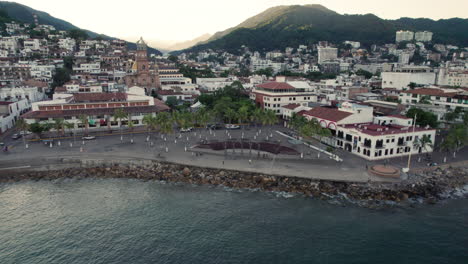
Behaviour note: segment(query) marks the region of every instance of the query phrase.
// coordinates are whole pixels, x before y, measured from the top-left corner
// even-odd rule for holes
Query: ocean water
[[[55,181],[24,182],[0,185],[0,264],[56,263],[286,263],[468,263],[468,199],[447,200],[435,205],[418,205],[414,208],[391,207],[383,209],[370,209],[354,205],[284,194],[242,190],[232,190],[220,187],[171,184],[123,179],[64,179]]]

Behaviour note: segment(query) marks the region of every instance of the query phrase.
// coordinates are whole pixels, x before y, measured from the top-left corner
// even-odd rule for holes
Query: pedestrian
[[[249,164],[251,165],[252,164],[252,160],[250,158],[249,160]]]
[[[224,163],[224,159],[222,162],[223,166],[225,162]]]

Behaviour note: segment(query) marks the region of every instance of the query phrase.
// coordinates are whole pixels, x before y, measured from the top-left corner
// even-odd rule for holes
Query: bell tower
[[[147,45],[143,39],[142,36],[139,41],[136,43],[137,47],[136,55],[137,71],[139,73],[148,73],[149,71],[149,63],[147,55]]]

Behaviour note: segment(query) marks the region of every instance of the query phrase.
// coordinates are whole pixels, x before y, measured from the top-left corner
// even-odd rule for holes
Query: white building
[[[252,58],[251,63],[251,71],[255,72],[256,71],[263,69],[271,68],[273,71],[273,73],[276,73],[284,71],[286,67],[286,64],[284,63],[274,62],[270,60],[256,59]]]
[[[15,52],[18,48],[18,43],[16,38],[10,37],[3,37],[1,38],[0,39],[0,49],[3,50],[7,50],[11,52]]]
[[[309,120],[315,119],[322,127],[331,129],[334,134],[338,125],[341,125],[359,123],[372,122],[373,118],[373,107],[346,102],[345,102],[340,105],[340,108],[316,107],[308,111],[303,112],[300,114]]]
[[[76,73],[101,73],[100,63],[84,63],[77,67],[73,67],[73,71]]]
[[[318,63],[320,64],[326,61],[332,60],[336,60],[337,58],[338,50],[337,48],[327,47],[319,47],[318,50]]]
[[[413,83],[420,85],[432,85],[436,83],[436,74],[430,67],[424,66],[406,66],[396,69],[392,72],[381,72],[382,82],[382,88],[394,88],[399,90],[408,89],[408,84]]]
[[[34,51],[36,51],[40,49],[41,48],[41,44],[40,39],[26,39],[28,40],[24,40],[24,49],[28,49]]]
[[[414,144],[426,134],[434,144],[436,131],[435,129],[416,127],[412,127],[412,119],[402,116],[385,116],[374,118],[373,122],[338,125],[336,136],[336,147],[341,148],[367,160],[377,160],[405,156],[410,154],[408,153],[417,154],[431,152],[433,151],[430,146],[422,147],[417,147]]]
[[[230,85],[235,81],[233,78],[229,77],[227,78],[196,78],[196,82],[200,89],[201,89],[205,90],[209,92],[213,92],[226,86]]]
[[[18,86],[16,87],[4,87],[0,89],[0,98],[11,100],[8,98],[14,98],[17,100],[26,99],[32,102],[42,101],[45,97],[45,93],[41,89],[37,87]]]
[[[257,85],[252,90],[250,96],[251,100],[253,100],[257,106],[267,109],[273,110],[277,115],[282,115],[282,106],[290,104],[299,104],[303,106],[308,106],[308,102],[317,102],[317,96],[315,93],[308,91],[304,88],[296,88],[290,84],[285,82],[270,82]]]
[[[32,65],[30,69],[31,73],[31,77],[41,81],[48,82],[50,82],[55,72],[55,66],[53,65]]]
[[[398,63],[401,64],[405,64],[405,65],[409,64],[410,59],[411,55],[411,53],[407,52],[403,52],[399,54],[398,59]]]
[[[408,41],[412,41],[414,38],[414,32],[410,31],[403,31],[401,30],[396,32],[396,42]]]
[[[432,41],[433,33],[428,31],[424,31],[420,32],[416,32],[415,35],[415,40],[418,41],[424,42],[428,42]]]
[[[20,99],[18,100],[14,99],[10,101],[0,101],[0,133],[4,133],[6,130],[14,127],[16,122],[22,114],[26,112],[31,106],[27,99]]]
[[[402,104],[409,105],[415,105],[423,102],[449,110],[453,110],[457,107],[461,107],[468,110],[468,91],[461,89],[452,89],[430,88],[422,88],[418,89],[402,91],[400,91],[399,98]]]
[[[64,49],[69,50],[74,50],[76,43],[75,39],[69,38],[62,38],[64,39],[59,39],[58,45],[60,46],[58,47]]]

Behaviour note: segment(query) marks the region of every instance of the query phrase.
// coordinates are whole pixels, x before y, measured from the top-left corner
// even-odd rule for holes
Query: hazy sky
[[[48,13],[58,18],[63,19],[79,27],[112,36],[129,39],[142,35],[145,39],[162,40],[183,40],[192,39],[206,33],[214,33],[236,25],[246,19],[259,13],[272,6],[298,4],[321,4],[330,9],[342,14],[359,14],[372,13],[382,18],[393,19],[401,17],[426,17],[434,19],[457,17],[468,18],[468,0],[328,0],[317,0],[313,1],[297,0],[125,0],[80,0],[76,1],[62,0],[16,0],[18,2]]]

